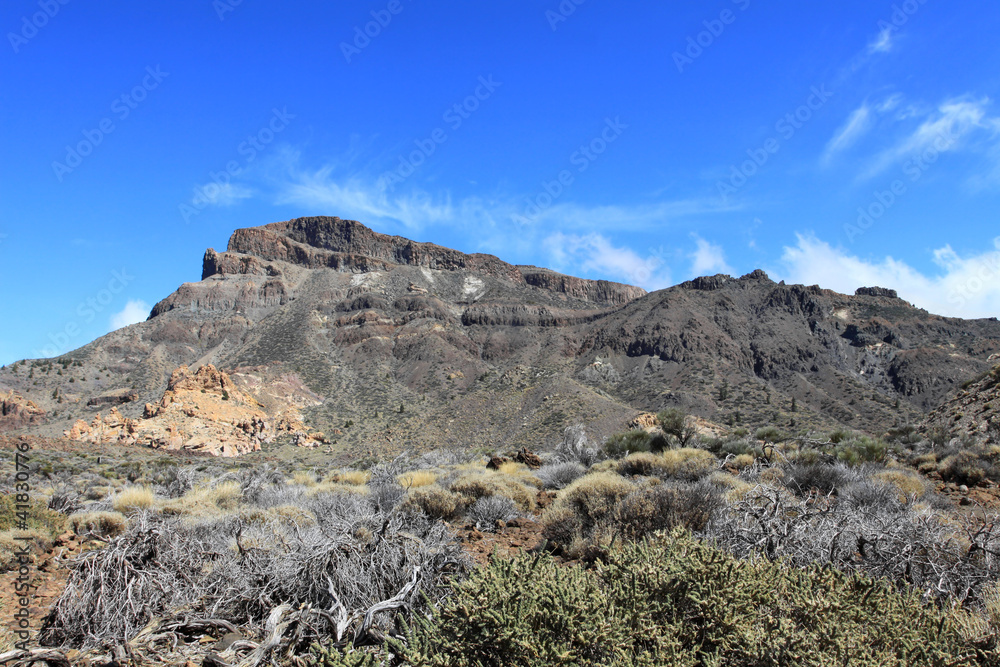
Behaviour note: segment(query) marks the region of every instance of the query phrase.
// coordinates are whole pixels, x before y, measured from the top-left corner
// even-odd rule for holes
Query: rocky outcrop
[[[899,298],[896,290],[881,287],[861,287],[856,290],[855,295],[858,296],[866,296],[898,299]]]
[[[587,301],[617,305],[622,305],[641,297],[646,293],[643,289],[633,286],[601,280],[596,281],[577,278],[534,267],[519,267],[524,280],[528,285],[555,292],[566,294],[572,297]]]
[[[70,439],[98,444],[141,445],[162,449],[194,451],[229,457],[260,450],[261,444],[270,441],[279,432],[289,432],[297,435],[297,441],[306,446],[313,446],[322,441],[322,434],[311,434],[303,424],[297,410],[287,407],[273,418],[264,411],[262,404],[238,386],[229,375],[208,364],[193,372],[184,365],[173,372],[161,400],[156,404],[146,403],[141,420],[124,418],[115,407],[104,418],[99,414],[89,423],[79,419],[64,435]]]
[[[469,326],[475,325],[484,326],[530,326],[551,327],[568,326],[592,321],[604,315],[606,311],[561,310],[540,306],[520,304],[477,304],[466,309],[462,315],[462,324]]]
[[[211,248],[206,251],[203,261],[202,280],[212,276],[221,274],[240,275],[281,276],[281,271],[272,264],[263,262],[256,257],[247,255],[235,255],[224,253],[218,253]]]
[[[5,394],[0,392],[0,431],[16,430],[45,423],[46,413],[34,402],[10,390]]]
[[[65,437],[79,441],[100,444],[109,444],[126,445],[135,443],[138,432],[138,421],[122,416],[116,407],[113,407],[105,418],[98,413],[89,424],[83,420],[77,420],[69,430],[64,432]]]
[[[430,243],[417,242],[401,237],[377,233],[358,222],[332,217],[309,217],[253,228],[239,229],[231,236],[226,253],[221,254],[211,250],[206,253],[203,268],[203,278],[219,274],[261,273],[265,269],[261,261],[283,261],[309,268],[329,268],[341,271],[359,272],[386,271],[394,265],[405,265],[445,271],[468,271],[520,285],[528,285],[581,300],[610,305],[622,305],[646,294],[641,288],[602,280],[598,281],[572,277],[536,267],[511,265],[492,255],[476,253],[469,254]],[[414,291],[425,289],[414,285]]]
[[[127,403],[132,402],[138,399],[138,393],[132,390],[121,393],[92,397],[87,402],[86,406],[100,408],[108,406],[115,406]]]

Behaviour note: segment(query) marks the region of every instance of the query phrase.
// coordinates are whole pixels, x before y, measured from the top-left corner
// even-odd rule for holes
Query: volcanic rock
[[[166,447],[249,452],[272,437],[281,442],[309,442],[307,426],[325,433],[332,451],[381,455],[451,446],[534,451],[561,441],[564,429],[582,422],[593,442],[623,429],[634,416],[676,406],[692,415],[692,423],[746,427],[794,423],[796,429],[831,429],[839,426],[879,433],[895,423],[918,422],[969,379],[991,368],[990,356],[1000,353],[1000,323],[993,319],[965,320],[935,316],[906,303],[887,288],[866,288],[848,296],[818,287],[775,283],[760,269],[737,278],[719,273],[648,294],[638,287],[562,275],[544,268],[513,265],[494,257],[378,233],[355,221],[313,216],[235,231],[225,252],[206,251],[200,281],[186,283],[155,305],[147,321],[114,332],[57,359],[12,365],[0,371],[0,389],[13,391],[53,417],[35,428],[45,436],[94,426],[87,400],[135,390],[136,400],[118,405],[123,419],[138,420],[136,440]],[[216,370],[173,374],[178,367],[228,369],[228,384]],[[102,419],[97,431],[121,439],[123,426],[111,427]]]
[[[0,392],[0,431],[20,430],[26,427],[40,425],[45,422],[46,414],[36,403],[11,390],[5,393]]]

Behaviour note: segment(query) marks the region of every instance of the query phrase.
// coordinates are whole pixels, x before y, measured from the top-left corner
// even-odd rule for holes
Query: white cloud
[[[828,143],[826,147],[825,158],[829,159],[834,153],[842,151],[850,147],[864,134],[872,127],[871,109],[866,102],[852,112],[845,123]]]
[[[884,114],[897,108],[903,99],[903,94],[895,93],[876,105],[876,111],[881,114]]]
[[[732,274],[733,270],[726,262],[722,247],[709,242],[695,234],[691,234],[696,243],[696,250],[688,255],[692,261],[691,272],[693,277],[723,273]]]
[[[252,189],[232,183],[219,184],[215,182],[210,182],[194,188],[194,195],[191,201],[192,205],[200,209],[206,205],[219,206],[232,206],[241,200],[251,198],[254,194]]]
[[[880,53],[887,53],[891,51],[893,46],[893,32],[894,26],[889,26],[882,29],[876,37],[868,44],[867,51],[869,54]]]
[[[921,153],[932,148],[939,153],[954,151],[964,148],[962,139],[977,130],[989,131],[993,140],[1000,126],[1000,119],[987,117],[986,110],[991,101],[987,98],[976,100],[962,98],[947,100],[941,104],[925,118],[915,130],[898,140],[895,145],[883,151],[876,156],[867,170],[862,174],[865,178],[874,176],[904,159]]]
[[[874,261],[859,258],[810,235],[797,235],[797,245],[784,248],[782,259],[783,269],[772,272],[791,283],[814,284],[848,294],[863,286],[879,286],[898,290],[900,297],[935,314],[970,318],[1000,316],[1000,236],[992,240],[992,247],[976,255],[961,258],[949,245],[934,251],[933,259],[941,271],[934,275],[927,275],[890,256]]]
[[[145,321],[150,313],[150,307],[146,302],[137,299],[135,300],[129,300],[121,311],[113,314],[110,319],[110,327],[112,331],[122,328],[129,325]]]
[[[660,258],[653,256],[643,258],[629,248],[615,246],[603,235],[592,233],[584,235],[568,234],[557,232],[544,239],[544,245],[556,269],[572,272],[572,268],[579,268],[584,272],[640,286],[650,291],[666,287],[671,284],[669,270]]]

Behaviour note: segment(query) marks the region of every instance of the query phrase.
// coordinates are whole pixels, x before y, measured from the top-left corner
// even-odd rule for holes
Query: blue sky
[[[1000,52],[995,45],[1000,7],[987,0],[817,3],[728,0],[664,3],[593,0],[486,3],[383,0],[344,3],[181,0],[101,4],[70,0],[11,0],[0,9],[0,116],[4,158],[0,163],[0,363],[64,352],[124,324],[144,319],[150,306],[185,282],[198,280],[204,248],[223,249],[232,230],[316,213],[358,219],[376,230],[582,275],[662,288],[701,274],[766,269],[774,278],[850,291],[861,285],[882,284],[932,312],[975,318],[1000,314]]]

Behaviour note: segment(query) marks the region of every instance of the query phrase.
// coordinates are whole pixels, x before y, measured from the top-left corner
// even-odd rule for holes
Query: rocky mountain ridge
[[[675,406],[718,423],[751,427],[774,423],[794,429],[848,427],[875,432],[899,423],[918,422],[969,378],[989,369],[989,356],[1000,352],[1000,325],[994,320],[963,320],[932,315],[901,300],[890,289],[870,287],[848,296],[813,286],[777,284],[759,269],[739,278],[707,275],[649,295],[638,287],[566,276],[538,267],[511,265],[491,255],[471,254],[375,232],[357,222],[314,216],[235,231],[225,252],[205,251],[201,281],[186,283],[155,305],[147,321],[116,331],[58,359],[23,362],[0,371],[0,390],[13,390],[47,413],[47,424],[30,426],[44,435],[60,434],[80,418],[90,424],[96,406],[86,407],[90,398],[134,392],[136,399],[117,405],[123,418],[139,419],[142,404],[160,402],[176,368],[213,365],[275,403],[262,411],[273,421],[288,399],[300,409],[305,424],[326,434],[333,448],[365,455],[448,446],[535,449],[558,440],[564,427],[582,421],[598,438],[620,429],[639,413]]]

